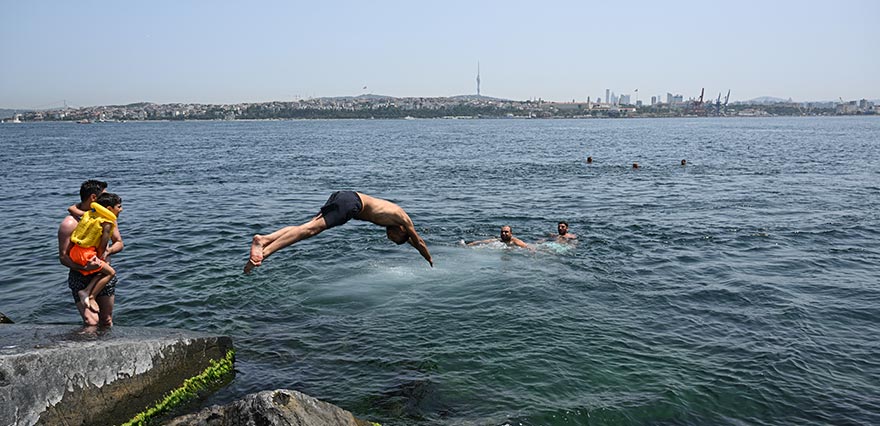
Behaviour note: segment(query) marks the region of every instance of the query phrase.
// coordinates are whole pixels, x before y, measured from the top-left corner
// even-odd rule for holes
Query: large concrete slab
[[[211,360],[222,360],[233,345],[229,337],[172,329],[117,327],[100,330],[78,326],[9,324],[0,327],[0,425],[64,424],[103,425],[123,423],[159,400],[168,392],[181,386],[185,380],[199,374],[211,365]]]

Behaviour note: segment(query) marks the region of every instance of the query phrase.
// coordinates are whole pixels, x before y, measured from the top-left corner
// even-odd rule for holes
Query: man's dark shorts
[[[79,303],[79,298],[76,292],[87,287],[94,275],[85,276],[70,269],[68,277],[68,286],[71,291],[75,303]],[[111,296],[115,294],[115,288],[118,281],[118,274],[112,278],[98,294],[97,297],[106,296]]]
[[[363,206],[360,197],[354,191],[337,191],[332,194],[320,211],[327,225],[327,229],[341,225],[356,217],[360,212]]]

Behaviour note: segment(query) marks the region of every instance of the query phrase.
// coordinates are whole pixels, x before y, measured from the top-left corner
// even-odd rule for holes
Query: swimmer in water
[[[560,242],[567,242],[572,240],[577,239],[577,235],[572,233],[568,232],[569,226],[567,222],[563,221],[559,221],[557,227],[557,235],[553,236]]]
[[[528,244],[517,238],[512,235],[512,228],[506,225],[501,227],[500,236],[499,238],[494,238],[467,243],[468,246],[473,246],[487,244],[495,242],[500,242],[510,247],[531,248]]]

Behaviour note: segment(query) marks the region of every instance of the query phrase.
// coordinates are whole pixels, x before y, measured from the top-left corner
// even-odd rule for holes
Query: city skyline
[[[815,2],[751,2],[717,5],[689,2],[659,5],[632,1],[625,6],[555,2],[535,8],[533,3],[467,2],[413,5],[401,2],[313,4],[295,5],[282,2],[261,2],[256,4],[159,2],[134,5],[100,1],[78,4],[53,1],[32,4],[21,2],[5,4],[0,20],[0,57],[0,108],[57,108],[63,101],[76,106],[129,104],[134,102],[227,104],[355,95],[369,93],[398,97],[443,97],[476,93],[511,100],[541,99],[562,102],[606,98],[606,89],[647,102],[650,97],[672,93],[693,99],[705,87],[707,99],[732,90],[731,102],[768,96],[801,101],[880,99],[880,58],[871,52],[880,3],[853,0],[830,4]]]

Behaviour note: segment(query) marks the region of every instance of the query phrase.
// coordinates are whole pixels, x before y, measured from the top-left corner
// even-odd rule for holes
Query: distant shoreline
[[[5,122],[67,121],[85,123],[112,121],[257,120],[320,119],[468,119],[639,118],[737,117],[868,115],[879,115],[880,110],[873,102],[865,100],[836,103],[803,103],[788,102],[736,104],[698,100],[678,101],[649,105],[584,102],[511,101],[492,98],[357,98],[324,98],[300,101],[230,104],[162,104],[144,103],[20,112],[4,109]]]
[[[761,119],[787,117],[796,118],[811,118],[824,117],[828,118],[843,117],[880,117],[880,114],[840,115],[747,115],[725,116],[633,116],[611,117],[501,117],[430,117],[418,118],[396,117],[369,118],[353,117],[327,117],[305,118],[263,118],[219,119],[157,119],[135,120],[110,120],[92,121],[85,123],[72,120],[45,120],[23,121],[16,123],[6,120],[0,121],[3,124],[41,124],[56,123],[79,124],[116,124],[139,123],[169,123],[192,122],[215,122],[219,123],[246,122],[304,121],[369,121],[373,120],[380,121],[407,121],[416,120],[423,121],[430,120],[434,121],[479,120],[578,120],[635,119],[709,119],[718,118],[731,119],[742,118],[751,119],[755,118]]]

